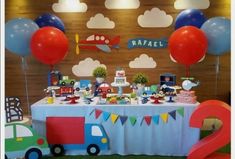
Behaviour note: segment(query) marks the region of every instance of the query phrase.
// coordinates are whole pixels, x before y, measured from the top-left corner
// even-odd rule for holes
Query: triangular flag
[[[176,110],[169,112],[169,114],[175,121],[176,119]]]
[[[152,117],[153,122],[156,124],[160,123],[159,122],[159,115],[156,115]]]
[[[111,114],[111,120],[114,125],[117,120],[119,116],[115,114]]]
[[[145,116],[144,119],[148,126],[149,124],[150,126],[151,122],[152,117],[150,116]]]
[[[184,116],[184,108],[181,108],[177,109],[177,111],[183,118]]]
[[[164,114],[160,114],[161,118],[162,118],[163,122],[167,123],[168,119],[168,113],[162,113]]]
[[[121,120],[122,125],[124,125],[124,124],[128,118],[127,116],[119,116],[120,122]]]
[[[110,116],[110,113],[108,112],[103,112],[103,120],[106,121],[107,121]]]
[[[137,120],[136,117],[132,116],[133,117],[129,117],[129,119],[132,125],[134,126]]]
[[[96,119],[99,118],[100,114],[101,116],[102,110],[96,109],[95,109],[95,117]]]

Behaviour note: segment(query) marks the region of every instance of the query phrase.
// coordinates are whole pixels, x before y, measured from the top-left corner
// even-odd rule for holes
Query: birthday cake
[[[114,78],[114,83],[118,84],[119,85],[126,84],[126,82],[125,71],[123,70],[116,70],[116,76]]]
[[[177,99],[176,97],[177,102],[182,103],[186,103],[193,104],[197,103],[197,96],[195,96],[195,91],[191,91],[181,90],[179,94],[177,94]]]

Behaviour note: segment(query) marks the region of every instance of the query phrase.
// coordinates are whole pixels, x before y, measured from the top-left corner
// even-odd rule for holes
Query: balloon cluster
[[[9,51],[22,57],[23,58],[31,54],[32,53],[36,59],[45,64],[53,65],[61,61],[66,55],[68,51],[68,40],[64,33],[65,30],[64,25],[61,19],[54,15],[46,13],[40,16],[33,21],[29,19],[23,18],[19,18],[13,19],[7,22],[5,26],[5,46]]]
[[[215,17],[207,20],[202,11],[195,9],[188,9],[183,11],[177,16],[175,24],[175,30],[171,36],[169,40],[169,46],[170,56],[172,60],[184,65],[188,68],[192,65],[203,60],[207,51],[210,54],[219,56],[229,51],[231,44],[231,21],[223,17]]]

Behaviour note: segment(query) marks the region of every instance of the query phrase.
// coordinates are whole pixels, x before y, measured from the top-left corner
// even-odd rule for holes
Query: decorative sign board
[[[17,97],[7,97],[5,98],[6,102],[5,105],[6,117],[6,121],[7,123],[15,121],[22,121],[23,119],[23,112],[20,106],[21,103],[19,98]]]
[[[209,8],[210,4],[210,0],[175,0],[174,7],[176,9],[182,10],[185,9],[205,9]]]
[[[110,18],[104,16],[103,14],[99,13],[98,13],[93,17],[91,17],[89,21],[88,21],[86,25],[87,25],[87,28],[92,29],[111,29],[115,28],[115,23],[109,19]]]
[[[138,0],[106,0],[105,3],[105,7],[108,9],[135,9],[139,8],[140,4],[140,1]]]
[[[136,38],[134,39],[130,39],[128,42],[128,49],[137,48],[151,48],[155,49],[160,48],[167,48],[168,44],[168,42],[166,38],[160,39],[152,39],[140,38]]]
[[[150,10],[146,10],[143,15],[139,15],[138,18],[138,23],[141,27],[148,28],[162,28],[169,27],[173,22],[173,17],[171,15],[167,15],[165,11],[161,10],[160,9],[155,7]]]
[[[52,10],[55,12],[85,12],[87,11],[87,7],[86,3],[81,3],[80,0],[59,0],[58,3],[54,3],[52,6]]]

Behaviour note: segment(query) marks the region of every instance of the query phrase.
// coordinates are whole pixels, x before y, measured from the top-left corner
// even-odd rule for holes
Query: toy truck
[[[74,90],[79,91],[86,91],[84,90],[88,91],[91,90],[92,85],[91,84],[90,80],[82,80],[75,82],[74,86]]]
[[[149,96],[154,95],[156,95],[158,92],[158,87],[160,86],[156,85],[152,85],[149,87],[144,87],[144,90],[143,95]]]
[[[108,149],[108,139],[105,131],[102,125],[97,124],[85,123],[85,118],[83,117],[47,117],[46,120],[46,133],[47,139],[51,152],[54,156],[60,156],[64,155],[66,150],[86,150],[89,155],[95,155],[99,154],[100,150],[104,150]]]

